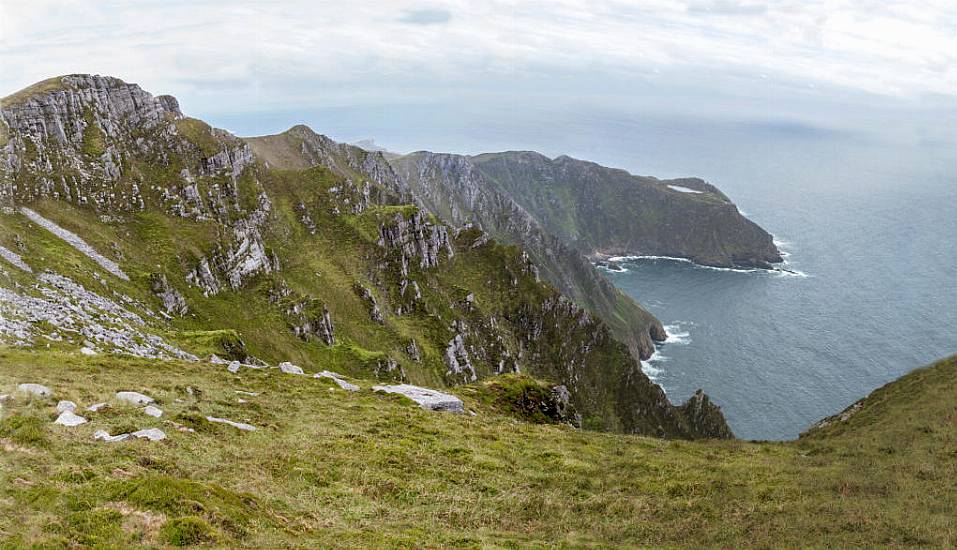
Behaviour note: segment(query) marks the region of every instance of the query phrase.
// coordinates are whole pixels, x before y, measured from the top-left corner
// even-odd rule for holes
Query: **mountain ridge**
[[[247,142],[183,114],[172,96],[152,96],[137,86],[97,75],[62,77],[63,88],[47,90],[17,104],[0,106],[9,139],[0,152],[1,247],[21,258],[33,272],[7,271],[1,301],[15,322],[5,337],[29,342],[52,338],[60,344],[121,353],[136,351],[126,341],[161,338],[195,356],[232,353],[238,361],[297,362],[309,370],[333,369],[352,375],[448,387],[518,370],[566,387],[585,427],[675,437],[731,436],[718,407],[711,405],[709,421],[669,403],[662,390],[648,379],[624,346],[611,337],[605,324],[538,280],[535,266],[519,249],[500,245],[475,228],[449,228],[408,202],[407,192],[381,154],[366,154],[357,148],[325,142],[304,152],[317,156],[314,167],[283,170],[269,166],[269,156],[257,157]],[[23,206],[81,239],[89,248],[119,264],[130,280],[100,274],[98,264],[17,211]],[[55,295],[97,318],[48,316],[50,298]],[[135,327],[117,326],[109,312],[120,306],[144,321]],[[48,269],[69,282],[36,278]],[[121,301],[111,305],[97,288]],[[32,318],[45,320],[31,326],[20,321]]]

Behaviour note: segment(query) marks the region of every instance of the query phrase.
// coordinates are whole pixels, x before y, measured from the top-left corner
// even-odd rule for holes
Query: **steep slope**
[[[229,548],[404,548],[551,547],[616,548],[656,547],[782,548],[909,547],[952,548],[957,546],[957,459],[957,360],[951,359],[915,372],[871,394],[851,417],[794,442],[674,441],[588,432],[563,425],[525,423],[487,407],[481,385],[452,388],[477,415],[431,412],[370,390],[373,380],[352,380],[362,389],[348,393],[330,382],[252,368],[230,374],[223,365],[175,361],[163,363],[120,356],[86,357],[72,352],[0,349],[0,419],[0,547],[160,547],[199,542]],[[91,435],[102,428],[112,434],[147,426],[166,430],[166,441],[96,442]],[[154,397],[164,416],[154,419],[135,407],[116,403],[113,392],[133,389]],[[71,428],[53,424],[58,400],[72,400],[89,423]],[[40,399],[15,392],[17,383],[45,383],[54,394]],[[255,432],[205,420],[207,416],[252,424]],[[86,405],[111,401],[111,407],[89,412]]]
[[[634,176],[624,171],[562,156],[553,160],[534,152],[505,152],[480,155],[470,158],[476,170],[540,221],[546,231],[588,255],[657,255],[686,258],[703,265],[723,267],[768,267],[782,259],[769,234],[741,214],[730,200],[715,187],[697,178],[670,180]]]
[[[351,178],[367,177],[400,195],[413,197],[419,206],[453,227],[475,227],[502,242],[519,245],[530,257],[544,279],[574,301],[607,323],[615,337],[626,344],[638,358],[649,358],[654,350],[653,341],[667,338],[661,323],[612,285],[579,253],[543,231],[539,223],[515,202],[498,192],[475,171],[466,156],[425,153],[409,155],[387,161],[380,152],[367,152],[357,147],[338,143],[303,126],[296,126],[281,134],[246,139],[257,156],[272,166],[293,169],[320,164]]]
[[[328,143],[332,157],[283,170],[267,151],[258,159],[246,142],[182,114],[171,96],[155,96],[115,78],[74,75],[55,79],[4,100],[0,112],[7,141],[0,151],[0,257],[0,339],[9,344],[129,354],[145,357],[192,359],[216,354],[255,365],[292,361],[310,372],[333,370],[349,375],[443,387],[520,371],[565,387],[584,427],[674,437],[730,436],[719,410],[711,404],[704,419],[693,409],[672,406],[603,323],[537,279],[533,265],[519,249],[498,244],[475,229],[449,229],[407,203],[408,194],[381,155]]]

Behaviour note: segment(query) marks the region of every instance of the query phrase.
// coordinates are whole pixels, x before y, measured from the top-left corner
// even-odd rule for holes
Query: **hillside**
[[[476,170],[540,221],[546,231],[587,255],[653,255],[685,258],[703,265],[722,267],[768,267],[783,260],[772,241],[772,236],[742,215],[730,199],[713,186],[697,178],[666,180],[631,175],[625,171],[563,156],[552,160],[536,152],[505,152],[479,155],[470,159]]]
[[[330,370],[345,375],[442,388],[518,371],[560,386],[579,415],[572,420],[586,428],[684,438],[731,436],[718,407],[674,406],[645,375],[626,347],[613,338],[604,322],[539,280],[536,267],[520,249],[499,244],[476,228],[449,228],[420,209],[381,155],[331,143],[305,152],[325,156],[296,166],[278,167],[275,156],[286,148],[251,148],[247,142],[183,114],[172,96],[153,96],[136,86],[111,77],[71,75],[25,90],[0,107],[7,142],[0,151],[0,267],[0,340],[6,343],[170,359],[207,359],[212,354],[258,366],[292,362],[310,373]]]
[[[646,360],[654,351],[654,340],[664,340],[666,336],[661,323],[603,277],[584,256],[545,232],[536,220],[512,200],[497,192],[474,171],[466,158],[456,155],[416,154],[388,160],[379,153],[339,143],[300,124],[278,135],[245,138],[256,155],[273,168],[301,169],[313,166],[324,166],[348,177],[358,178],[364,175],[409,200],[452,227],[470,227],[481,230],[500,242],[518,245],[528,254],[542,278],[553,285],[565,296],[606,322],[615,338],[626,344],[636,357]]]
[[[359,392],[342,391],[331,381],[245,368],[233,375],[225,365],[9,349],[0,350],[0,393],[4,394],[0,424],[0,538],[11,547],[117,546],[205,543],[225,547],[435,548],[524,547],[629,548],[638,546],[745,547],[953,547],[957,542],[957,494],[952,487],[957,471],[957,358],[915,372],[871,394],[849,416],[793,442],[676,441],[598,433],[518,420],[488,397],[501,394],[482,384],[455,388],[474,415],[425,411],[403,400],[370,391],[373,381],[358,379]],[[165,430],[166,440],[94,441],[93,432],[103,429],[113,434],[152,426]],[[164,416],[154,419],[136,407],[118,404],[113,392],[132,390],[154,397]],[[59,400],[74,400],[89,423],[71,428],[52,424]],[[46,383],[54,394],[40,399],[16,392],[17,383]],[[205,420],[206,416],[252,424],[253,432]],[[87,413],[85,406],[109,401],[110,407]]]

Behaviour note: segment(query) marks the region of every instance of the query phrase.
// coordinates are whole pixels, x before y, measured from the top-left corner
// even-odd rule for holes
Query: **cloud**
[[[762,15],[768,13],[768,4],[765,2],[742,2],[731,0],[713,0],[709,1],[693,2],[686,7],[689,14],[716,15],[742,15],[746,16],[757,15]]]
[[[421,9],[415,9],[406,11],[402,16],[397,19],[401,22],[418,25],[424,25],[443,24],[449,22],[452,16],[450,11],[443,9],[434,9],[425,8]]]
[[[655,88],[688,96],[694,90],[754,97],[763,94],[878,94],[914,102],[929,96],[957,98],[957,5],[951,0],[927,0],[918,4],[903,0],[779,0],[763,3],[753,0],[646,0],[640,3],[623,0],[446,0],[423,7],[422,0],[397,0],[369,3],[322,0],[289,0],[281,5],[257,0],[138,1],[100,3],[76,0],[0,0],[0,96],[52,75],[79,72],[110,74],[138,83],[152,91],[178,94],[187,108],[232,110],[357,102],[384,103],[450,95],[523,93],[574,100],[585,93],[600,97],[612,82],[631,97]]]

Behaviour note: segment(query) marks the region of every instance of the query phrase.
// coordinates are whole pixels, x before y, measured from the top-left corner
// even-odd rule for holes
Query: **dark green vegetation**
[[[38,545],[42,547],[164,545],[198,542],[212,546],[243,547],[568,547],[702,546],[715,547],[951,547],[957,544],[957,491],[957,360],[951,359],[917,371],[873,393],[847,418],[786,444],[727,441],[684,442],[590,432],[560,425],[523,422],[465,387],[456,390],[476,416],[428,413],[407,402],[367,391],[373,381],[357,380],[363,390],[352,395],[322,381],[252,369],[229,375],[223,366],[0,349],[0,388],[5,391],[26,380],[48,384],[57,394],[45,400],[16,397],[4,402],[0,427],[0,535],[10,547]],[[86,414],[91,423],[73,429],[52,425],[56,399],[71,399],[83,405],[109,399],[113,392],[129,388],[151,393],[167,414],[155,420],[128,406]],[[164,428],[169,438],[162,442],[95,443],[92,431],[127,426]],[[176,431],[165,419],[182,423],[208,415],[254,423],[260,430],[242,433],[226,426],[197,423],[195,433]],[[257,396],[235,394],[236,390],[256,392]]]
[[[476,169],[538,219],[549,232],[587,254],[620,255],[643,254],[686,258],[704,265],[723,267],[766,267],[782,259],[769,234],[739,213],[735,205],[714,186],[695,178],[671,180],[634,176],[624,171],[564,156],[552,160],[535,152],[508,152],[479,155],[471,158]],[[698,192],[681,192],[671,186]]]

